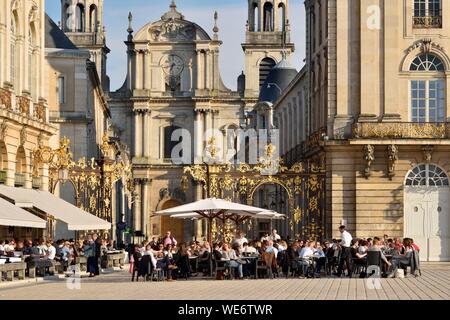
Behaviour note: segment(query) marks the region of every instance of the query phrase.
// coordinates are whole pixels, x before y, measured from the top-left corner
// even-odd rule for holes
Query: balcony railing
[[[1,88],[0,89],[0,107],[7,108],[5,109],[11,110],[13,109],[12,105],[11,92],[5,89]]]
[[[400,122],[378,123],[366,122],[364,123],[357,123],[353,125],[353,137],[357,139],[448,139],[450,136],[450,123],[414,123]]]
[[[16,173],[15,176],[15,186],[17,187],[21,187],[25,186],[25,174]]]
[[[32,188],[35,189],[40,189],[42,186],[42,177],[32,177]]]
[[[42,103],[35,103],[34,106],[34,117],[40,120],[45,122],[46,120],[46,108],[44,104]]]
[[[413,28],[421,29],[434,28],[442,28],[442,15],[438,15],[440,16],[414,16],[413,19]]]

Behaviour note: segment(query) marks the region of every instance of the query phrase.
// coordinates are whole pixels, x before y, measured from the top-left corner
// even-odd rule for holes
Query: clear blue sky
[[[211,35],[214,22],[213,17],[214,11],[218,10],[219,16],[220,39],[224,42],[221,48],[220,60],[222,77],[226,85],[231,89],[236,89],[236,79],[244,67],[244,57],[241,45],[245,38],[245,26],[247,18],[247,0],[177,0],[178,11],[182,13],[187,20],[197,23]],[[105,25],[107,34],[107,44],[111,51],[108,57],[108,74],[111,79],[111,90],[115,90],[121,86],[126,76],[126,49],[123,41],[126,41],[128,22],[127,17],[130,10],[134,15],[133,27],[137,32],[146,23],[156,21],[169,9],[170,0],[104,0]],[[291,38],[296,46],[296,52],[291,63],[299,70],[302,65],[305,54],[305,15],[303,1],[299,0],[290,0],[289,16],[292,30]],[[57,22],[61,20],[60,13],[60,0],[46,0],[46,12]]]

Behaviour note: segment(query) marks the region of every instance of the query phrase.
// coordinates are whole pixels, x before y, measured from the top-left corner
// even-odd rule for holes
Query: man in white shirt
[[[271,234],[269,238],[273,241],[276,242],[280,240],[281,240],[281,239],[280,235],[277,234],[277,230],[275,229],[273,229]]]
[[[255,249],[254,247],[249,245],[248,243],[244,243],[243,246],[242,252],[245,253],[249,254],[253,254],[257,253],[256,247]]]
[[[301,249],[299,256],[300,260],[299,261],[299,267],[302,268],[303,273],[302,274],[302,278],[308,276],[308,269],[311,264],[312,264],[312,260],[310,259],[314,254],[314,242],[310,241],[306,243],[305,247]]]
[[[352,238],[351,234],[347,231],[346,231],[346,226],[342,225],[338,228],[341,233],[341,240],[340,244],[341,250],[341,254],[338,268],[337,273],[338,278],[342,275],[344,263],[345,262],[347,266],[348,276],[351,277],[352,275],[352,264],[350,263],[351,257],[351,242],[353,238]]]
[[[53,245],[51,241],[48,240],[47,243],[47,249],[46,253],[47,259],[52,260],[54,260],[56,255],[56,249]]]
[[[244,243],[248,243],[248,240],[247,240],[242,232],[239,232],[238,236],[234,241],[234,243],[239,245],[240,249],[242,249]]]

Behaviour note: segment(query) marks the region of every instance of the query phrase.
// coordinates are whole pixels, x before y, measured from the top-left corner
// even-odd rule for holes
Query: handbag
[[[405,274],[403,269],[397,269],[397,270],[395,274],[395,278],[405,278]]]

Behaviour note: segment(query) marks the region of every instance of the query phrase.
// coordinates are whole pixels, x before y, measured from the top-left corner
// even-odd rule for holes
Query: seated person
[[[316,242],[314,248],[314,255],[318,257],[317,260],[316,264],[316,268],[315,272],[318,274],[320,274],[321,270],[325,267],[326,261],[327,259],[324,250],[321,245],[320,242]]]
[[[358,253],[362,254],[366,254],[368,249],[368,244],[367,240],[363,240],[359,241]]]
[[[407,238],[406,237],[403,241],[403,249],[401,253],[392,257],[392,268],[391,273],[387,274],[389,278],[394,278],[398,269],[399,266],[412,266],[413,252],[414,250],[411,239]]]
[[[312,260],[310,259],[314,254],[314,241],[308,241],[305,246],[305,247],[301,249],[299,256],[300,260],[298,262],[299,266],[302,270],[302,278],[308,276],[308,270],[312,264]]]
[[[274,247],[274,242],[273,240],[269,240],[267,245],[265,249],[265,252],[270,253],[274,252],[275,256],[276,260],[278,256],[278,249]]]
[[[359,249],[359,240],[357,239],[352,239],[351,243],[351,247],[350,250],[354,263],[359,264],[365,264],[365,258],[367,255],[367,253],[360,253],[358,249]]]
[[[375,238],[373,241],[373,245],[369,247],[368,252],[371,251],[375,251],[380,252],[383,265],[383,269],[388,269],[391,265],[391,264],[383,253],[381,249],[380,240]]]
[[[246,243],[243,243],[243,247],[242,252],[244,256],[255,255],[257,254],[257,249],[252,246],[254,245]]]
[[[238,270],[240,280],[241,279],[243,279],[243,267],[237,255],[235,250],[231,249],[227,243],[226,242],[223,246],[222,251],[222,259],[223,261],[227,261],[227,266]]]

